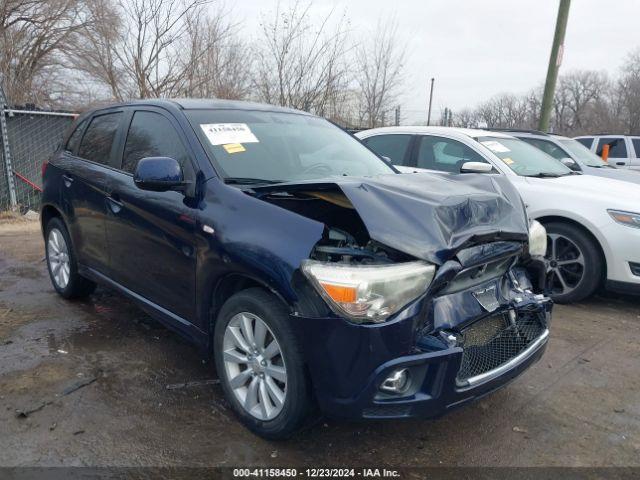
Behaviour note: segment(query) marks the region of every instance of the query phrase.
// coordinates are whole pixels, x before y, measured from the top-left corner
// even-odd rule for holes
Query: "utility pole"
[[[548,70],[545,85],[539,124],[539,130],[545,132],[549,130],[550,119],[558,73],[562,60],[564,48],[564,40],[568,18],[571,0],[560,0],[555,30],[553,43],[549,60]]]
[[[433,92],[434,84],[434,78],[431,78],[430,87],[430,92],[428,108],[427,126],[431,125],[430,124],[431,115],[432,107]]]

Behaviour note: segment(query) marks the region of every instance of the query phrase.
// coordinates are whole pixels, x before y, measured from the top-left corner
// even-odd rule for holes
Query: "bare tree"
[[[597,124],[600,117],[596,116],[594,112],[602,112],[610,86],[606,73],[586,70],[576,70],[560,77],[554,100],[554,111],[555,115],[554,124],[557,129],[569,134],[577,132],[583,132],[585,128]]]
[[[184,75],[179,91],[180,96],[197,97],[213,97],[231,99],[242,99],[248,96],[250,89],[252,58],[252,53],[249,46],[238,37],[237,30],[237,25],[229,21],[229,12],[219,9],[211,15],[189,16],[187,33],[182,50],[184,54]]]
[[[69,87],[64,77],[64,59],[77,33],[89,23],[85,2],[80,0],[51,0],[45,1],[23,0],[2,0],[0,7],[0,71],[2,86],[9,101],[14,104],[35,103],[43,105],[55,105],[58,101],[56,94],[60,94]]]
[[[452,125],[457,127],[468,128],[474,128],[478,127],[478,115],[474,110],[469,108],[465,108],[453,114]]]
[[[211,0],[117,0],[93,0],[91,5],[94,22],[83,31],[84,37],[76,58],[75,67],[89,75],[92,79],[108,88],[114,99],[161,97],[175,95],[180,89],[191,64],[184,62],[184,56],[190,54],[182,50],[184,39],[189,31],[190,19],[202,15],[202,7]]]
[[[358,86],[366,123],[368,127],[372,128],[383,124],[383,116],[396,105],[402,78],[402,71],[405,53],[404,47],[398,44],[397,35],[397,24],[395,20],[387,21],[380,19],[374,32],[367,35],[370,41],[360,44],[356,49],[356,82]]]
[[[530,114],[528,104],[523,97],[519,97],[512,94],[502,94],[494,97],[480,105],[476,112],[478,121],[486,124],[489,128],[493,127],[498,128],[516,128],[521,127],[529,123]]]
[[[253,82],[258,98],[269,103],[311,111],[321,115],[331,115],[331,103],[335,101],[337,92],[345,91],[348,84],[348,71],[346,63],[346,56],[349,51],[346,32],[347,22],[345,16],[335,19],[332,11],[314,25],[310,21],[310,5],[304,6],[297,0],[291,7],[283,10],[279,2],[272,18],[262,17],[262,29],[255,49],[256,57],[255,74]]]
[[[621,72],[621,76],[616,87],[616,95],[620,116],[622,123],[621,127],[627,134],[640,134],[640,47],[629,53]]]

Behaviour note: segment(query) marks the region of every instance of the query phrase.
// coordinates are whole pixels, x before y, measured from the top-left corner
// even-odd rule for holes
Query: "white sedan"
[[[556,301],[565,303],[579,301],[589,296],[604,283],[608,289],[633,294],[640,294],[640,186],[623,181],[584,175],[572,171],[561,163],[537,149],[507,134],[481,130],[440,127],[388,127],[364,131],[356,134],[366,145],[380,155],[389,159],[404,171],[441,171],[460,174],[462,165],[469,162],[482,162],[489,173],[507,176],[522,196],[531,219],[536,219],[546,227],[548,238],[547,257],[550,265],[547,280]],[[476,165],[475,171],[482,170],[483,165]]]

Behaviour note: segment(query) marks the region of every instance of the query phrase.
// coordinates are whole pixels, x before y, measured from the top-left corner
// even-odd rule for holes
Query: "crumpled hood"
[[[372,177],[332,177],[322,182],[314,181],[257,187],[255,191],[285,191],[334,190],[338,187],[349,200],[359,215],[372,239],[394,249],[439,265],[453,257],[458,249],[481,242],[501,240],[516,240],[525,241],[528,237],[528,222],[522,200],[512,185],[501,176],[482,174],[411,173],[407,174],[394,174]]]

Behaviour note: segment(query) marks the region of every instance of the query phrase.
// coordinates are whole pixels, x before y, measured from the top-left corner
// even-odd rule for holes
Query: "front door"
[[[131,119],[124,143],[120,170],[113,175],[111,180],[109,202],[109,217],[107,221],[107,236],[111,258],[112,278],[126,288],[186,320],[193,320],[195,312],[195,277],[196,271],[195,212],[188,204],[188,199],[184,193],[175,191],[155,192],[142,190],[134,184],[133,175],[138,162],[141,158],[162,156],[174,158],[182,165],[186,179],[193,179],[195,175],[190,153],[173,119],[160,111],[146,110],[136,110]]]

